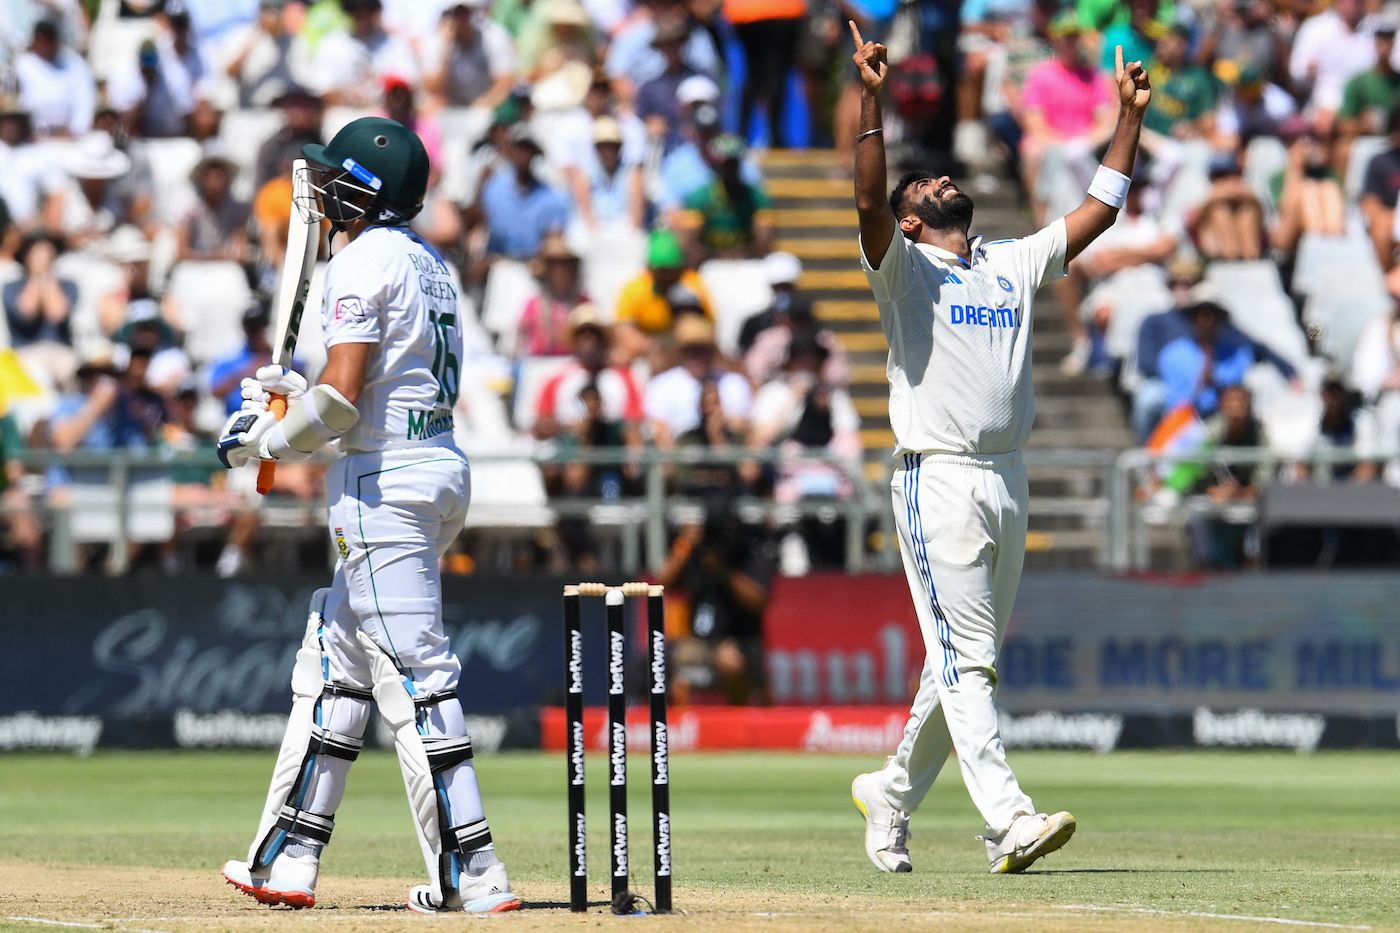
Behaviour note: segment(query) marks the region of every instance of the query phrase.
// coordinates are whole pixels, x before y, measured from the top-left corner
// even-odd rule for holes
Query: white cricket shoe
[[[462,911],[469,913],[489,913],[509,911],[519,909],[523,904],[512,891],[504,864],[497,863],[473,879],[463,874],[460,878],[461,888],[443,903],[435,899],[430,885],[417,885],[410,889],[407,898],[407,906],[412,912],[430,914]]]
[[[291,856],[283,852],[277,855],[268,869],[257,873],[252,872],[248,863],[236,860],[227,860],[222,869],[222,875],[227,883],[261,903],[271,905],[284,905],[296,908],[309,908],[315,905],[315,889],[319,868],[318,855]]]
[[[992,874],[1019,873],[1025,870],[1038,859],[1059,849],[1069,841],[1077,827],[1075,818],[1067,810],[1050,815],[1042,813],[1017,817],[1009,829],[996,839],[985,839]]]
[[[859,774],[852,782],[851,791],[853,802],[865,819],[865,850],[871,862],[882,872],[897,873],[912,872],[912,865],[907,848],[909,815],[891,806],[880,786],[879,771]]]

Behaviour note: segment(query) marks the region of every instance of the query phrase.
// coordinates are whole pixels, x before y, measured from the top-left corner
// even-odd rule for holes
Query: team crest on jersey
[[[1014,292],[1014,286],[1006,277],[999,275],[997,277],[997,281],[1003,290],[1010,294]]]
[[[364,320],[365,316],[362,301],[357,297],[343,297],[336,301],[334,317],[336,321],[346,320],[359,322]]]
[[[349,555],[349,550],[342,527],[336,526],[334,532],[336,546],[342,560],[348,559]]]

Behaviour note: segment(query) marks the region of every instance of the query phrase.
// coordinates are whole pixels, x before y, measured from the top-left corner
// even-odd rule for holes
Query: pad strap
[[[373,692],[368,689],[362,689],[335,683],[326,683],[323,688],[323,695],[347,697],[369,701],[373,701]]]
[[[427,694],[415,695],[411,698],[414,706],[419,708],[436,705],[447,700],[457,698],[458,694],[455,689],[448,689]]]
[[[422,740],[432,774],[439,774],[473,758],[473,749],[470,737],[424,736]]]
[[[472,823],[451,827],[449,833],[458,851],[464,854],[468,854],[492,844],[492,838],[487,821],[483,819]]]
[[[299,810],[290,806],[283,806],[275,825],[279,829],[290,835],[295,834],[309,838],[324,845],[329,843],[334,825],[334,816],[317,814],[304,810]]]
[[[341,733],[333,732],[318,725],[313,725],[308,747],[308,755],[323,754],[349,761],[356,760],[363,745],[363,739]]]

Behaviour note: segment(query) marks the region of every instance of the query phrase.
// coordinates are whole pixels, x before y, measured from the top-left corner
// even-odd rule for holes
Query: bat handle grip
[[[264,460],[260,462],[256,485],[257,492],[261,495],[267,495],[274,486],[276,473],[276,460]],[[273,395],[269,404],[269,409],[278,421],[283,419],[287,411],[287,401],[285,397],[280,395]]]

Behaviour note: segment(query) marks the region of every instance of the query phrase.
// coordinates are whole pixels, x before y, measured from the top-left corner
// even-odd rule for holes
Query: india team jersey
[[[458,392],[462,346],[457,293],[448,269],[440,256],[406,227],[371,226],[331,259],[326,271],[322,326],[327,348],[344,343],[373,343],[364,388],[358,401],[359,421],[339,442],[342,451],[369,451],[418,444],[440,436],[446,444],[452,440],[452,411]]]
[[[1028,438],[1034,415],[1031,367],[1032,299],[1039,286],[1064,273],[1066,238],[1064,220],[1058,220],[1028,238],[987,242],[973,238],[971,265],[953,253],[931,245],[911,243],[897,231],[878,269],[872,267],[861,249],[861,263],[874,294],[889,347],[887,374],[890,384],[890,418],[899,452],[942,452],[968,454],[1001,454],[1019,449]]]

